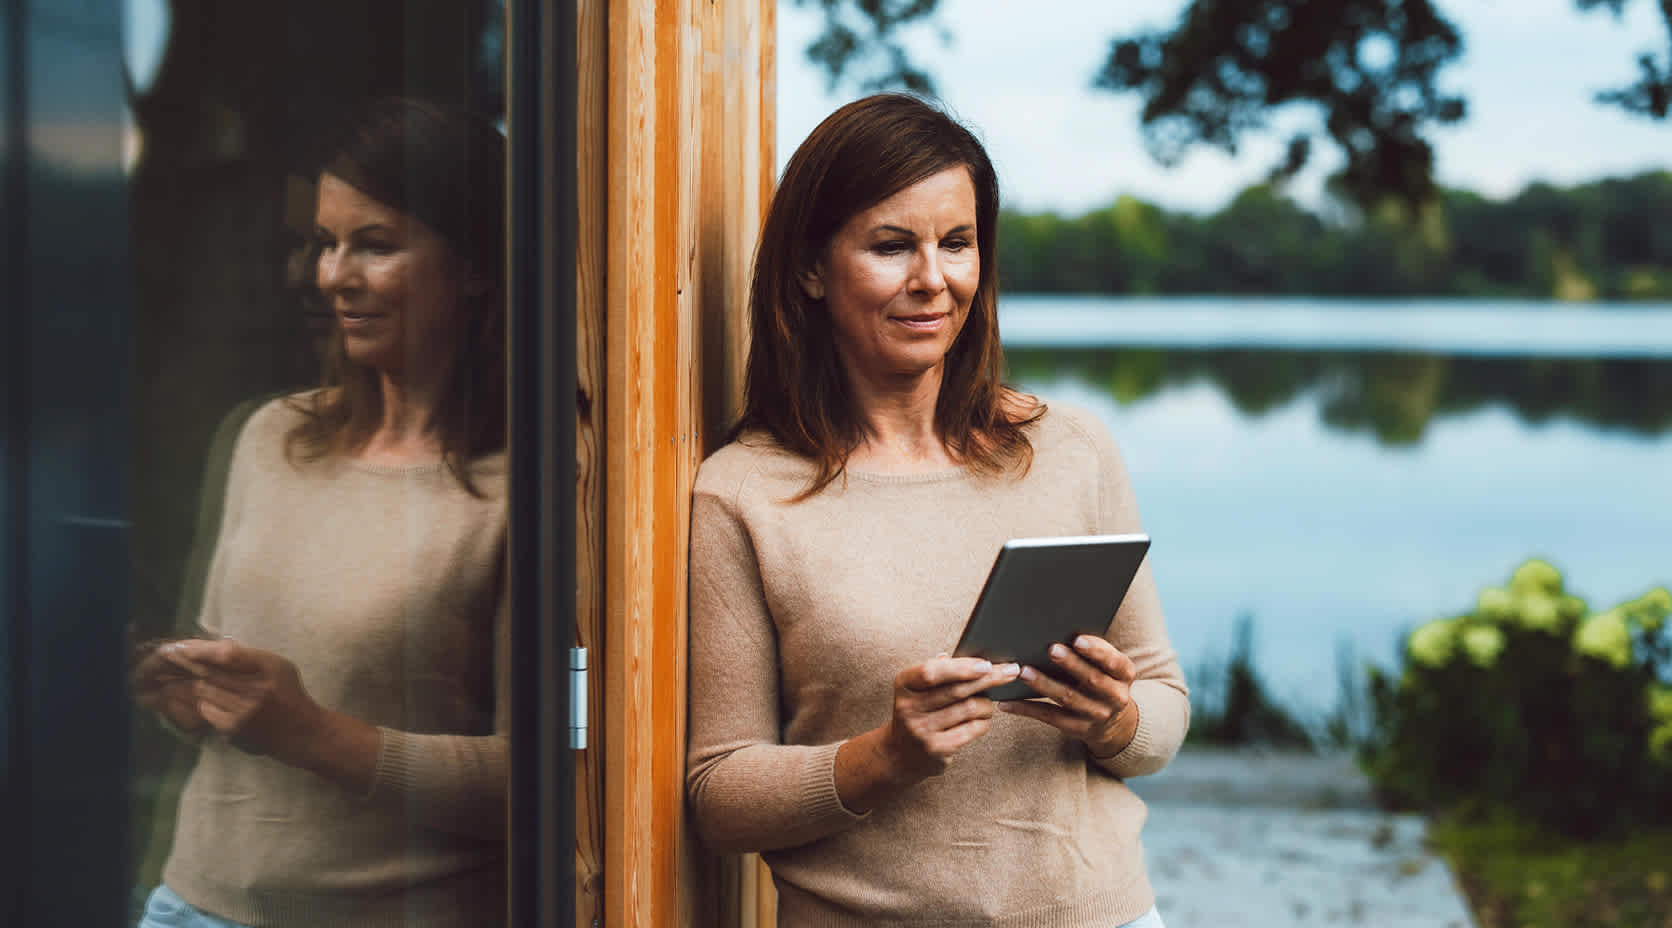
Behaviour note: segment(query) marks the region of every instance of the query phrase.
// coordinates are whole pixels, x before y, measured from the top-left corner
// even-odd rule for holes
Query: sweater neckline
[[[441,462],[403,465],[377,464],[349,456],[344,462],[352,469],[371,474],[391,476],[417,476],[440,472],[443,466]]]
[[[880,472],[846,469],[845,473],[852,478],[871,483],[893,485],[925,484],[950,482],[966,478],[971,473],[967,465],[953,468],[922,472],[900,473]]]

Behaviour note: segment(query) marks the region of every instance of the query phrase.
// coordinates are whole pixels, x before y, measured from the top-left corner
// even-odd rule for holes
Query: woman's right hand
[[[994,711],[994,702],[983,694],[989,688],[1015,680],[1021,668],[1013,663],[995,666],[978,658],[953,658],[944,654],[902,670],[894,679],[892,715],[888,724],[849,740],[838,750],[836,775],[838,795],[849,810],[861,813],[896,791],[943,772],[955,753],[987,733]]]
[[[135,658],[130,671],[130,683],[137,705],[160,716],[170,725],[184,734],[193,735],[206,731],[210,726],[199,710],[195,687],[196,675],[160,654],[160,642],[144,645]]]

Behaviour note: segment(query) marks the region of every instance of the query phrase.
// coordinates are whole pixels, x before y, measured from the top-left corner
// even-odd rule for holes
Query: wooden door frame
[[[685,817],[686,563],[690,487],[701,458],[714,449],[740,402],[748,278],[754,245],[776,175],[773,145],[775,0],[579,0],[577,12],[578,111],[577,368],[577,607],[579,639],[592,651],[591,740],[577,773],[577,922],[584,926],[760,925],[757,863],[708,856],[689,833]]]

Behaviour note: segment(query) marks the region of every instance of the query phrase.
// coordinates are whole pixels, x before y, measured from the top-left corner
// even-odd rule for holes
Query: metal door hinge
[[[583,647],[571,647],[570,652],[570,669],[569,673],[570,695],[570,745],[573,750],[584,750],[587,746],[588,693],[587,676],[587,649]]]

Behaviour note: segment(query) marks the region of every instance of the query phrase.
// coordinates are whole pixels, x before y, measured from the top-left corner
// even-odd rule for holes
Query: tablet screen
[[[1052,643],[1067,643],[1080,634],[1104,635],[1151,543],[1146,534],[1014,539],[1001,548],[954,654],[981,657],[996,663],[1015,661],[1061,678],[1047,651]],[[993,699],[1023,699],[1039,695],[1019,679],[986,692]]]

